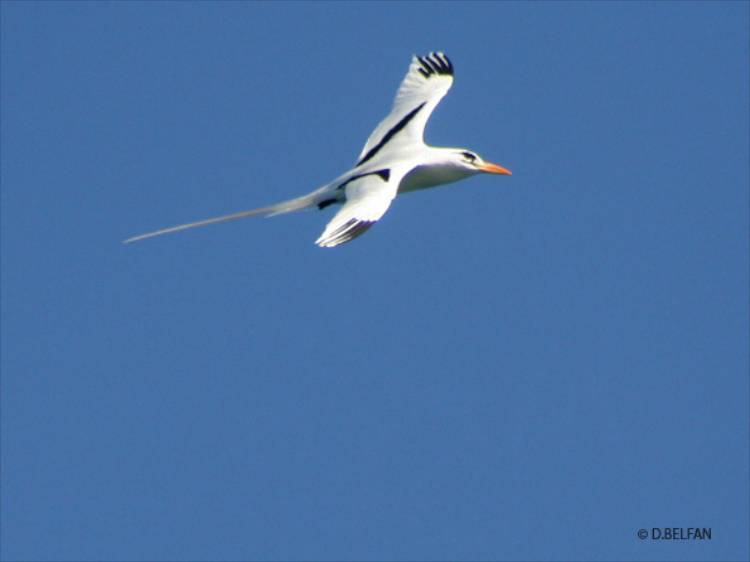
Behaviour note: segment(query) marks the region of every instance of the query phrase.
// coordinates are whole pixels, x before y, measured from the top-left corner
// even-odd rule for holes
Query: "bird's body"
[[[423,140],[423,131],[431,113],[453,83],[453,65],[443,53],[432,53],[424,57],[413,57],[409,70],[398,91],[391,112],[376,128],[368,139],[354,168],[327,184],[306,195],[270,206],[163,229],[127,239],[126,243],[185,229],[259,215],[271,216],[311,208],[323,209],[329,206],[340,204],[341,208],[328,224],[316,243],[323,247],[333,247],[359,236],[382,217],[398,194],[455,182],[479,173],[510,174],[508,170],[494,164],[484,162],[477,154],[463,148],[439,148],[426,145]]]

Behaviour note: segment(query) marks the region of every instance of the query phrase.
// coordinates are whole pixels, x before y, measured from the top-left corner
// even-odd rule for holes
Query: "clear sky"
[[[2,2],[2,549],[2,560],[748,560],[748,3],[144,3]],[[381,222],[353,243],[327,251],[312,244],[335,209],[224,224],[125,246],[119,241],[144,231],[275,202],[315,189],[351,167],[373,127],[386,114],[412,54],[443,49],[456,65],[456,83],[427,126],[428,143],[469,148],[513,171],[513,176],[484,176],[398,199]],[[638,539],[637,531],[657,527],[711,527],[711,541]]]

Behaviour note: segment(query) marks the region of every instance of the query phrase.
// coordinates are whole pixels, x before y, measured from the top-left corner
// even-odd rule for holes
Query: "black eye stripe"
[[[476,160],[477,158],[477,156],[472,153],[468,152],[462,152],[462,156],[466,158],[468,160],[472,162]]]

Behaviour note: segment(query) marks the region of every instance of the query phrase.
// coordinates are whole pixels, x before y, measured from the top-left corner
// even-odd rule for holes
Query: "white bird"
[[[452,86],[454,71],[451,61],[441,52],[433,52],[423,57],[413,56],[409,69],[397,92],[390,114],[380,123],[369,137],[354,167],[331,182],[306,195],[269,206],[175,226],[135,236],[124,241],[128,243],[181,230],[258,215],[270,216],[312,208],[323,209],[329,205],[342,204],[340,209],[329,222],[315,243],[322,247],[333,247],[349,241],[362,234],[384,215],[397,194],[454,182],[481,173],[512,175],[510,171],[496,164],[486,162],[474,152],[461,148],[430,147],[423,142],[423,134],[426,123],[434,109]]]

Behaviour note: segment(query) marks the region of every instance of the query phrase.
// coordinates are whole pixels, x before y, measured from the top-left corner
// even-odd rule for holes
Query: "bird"
[[[341,206],[315,242],[320,247],[331,248],[353,240],[364,233],[384,216],[397,195],[454,182],[482,173],[511,176],[511,171],[499,165],[483,160],[476,152],[463,148],[432,147],[424,143],[424,128],[433,111],[452,86],[454,78],[454,67],[450,59],[440,51],[421,56],[413,55],[407,72],[398,89],[390,112],[377,126],[367,140],[354,167],[327,184],[303,196],[267,206],[166,228],[128,238],[122,243],[130,243],[166,234],[202,226],[256,216],[272,216],[309,209],[322,209],[336,205]]]

